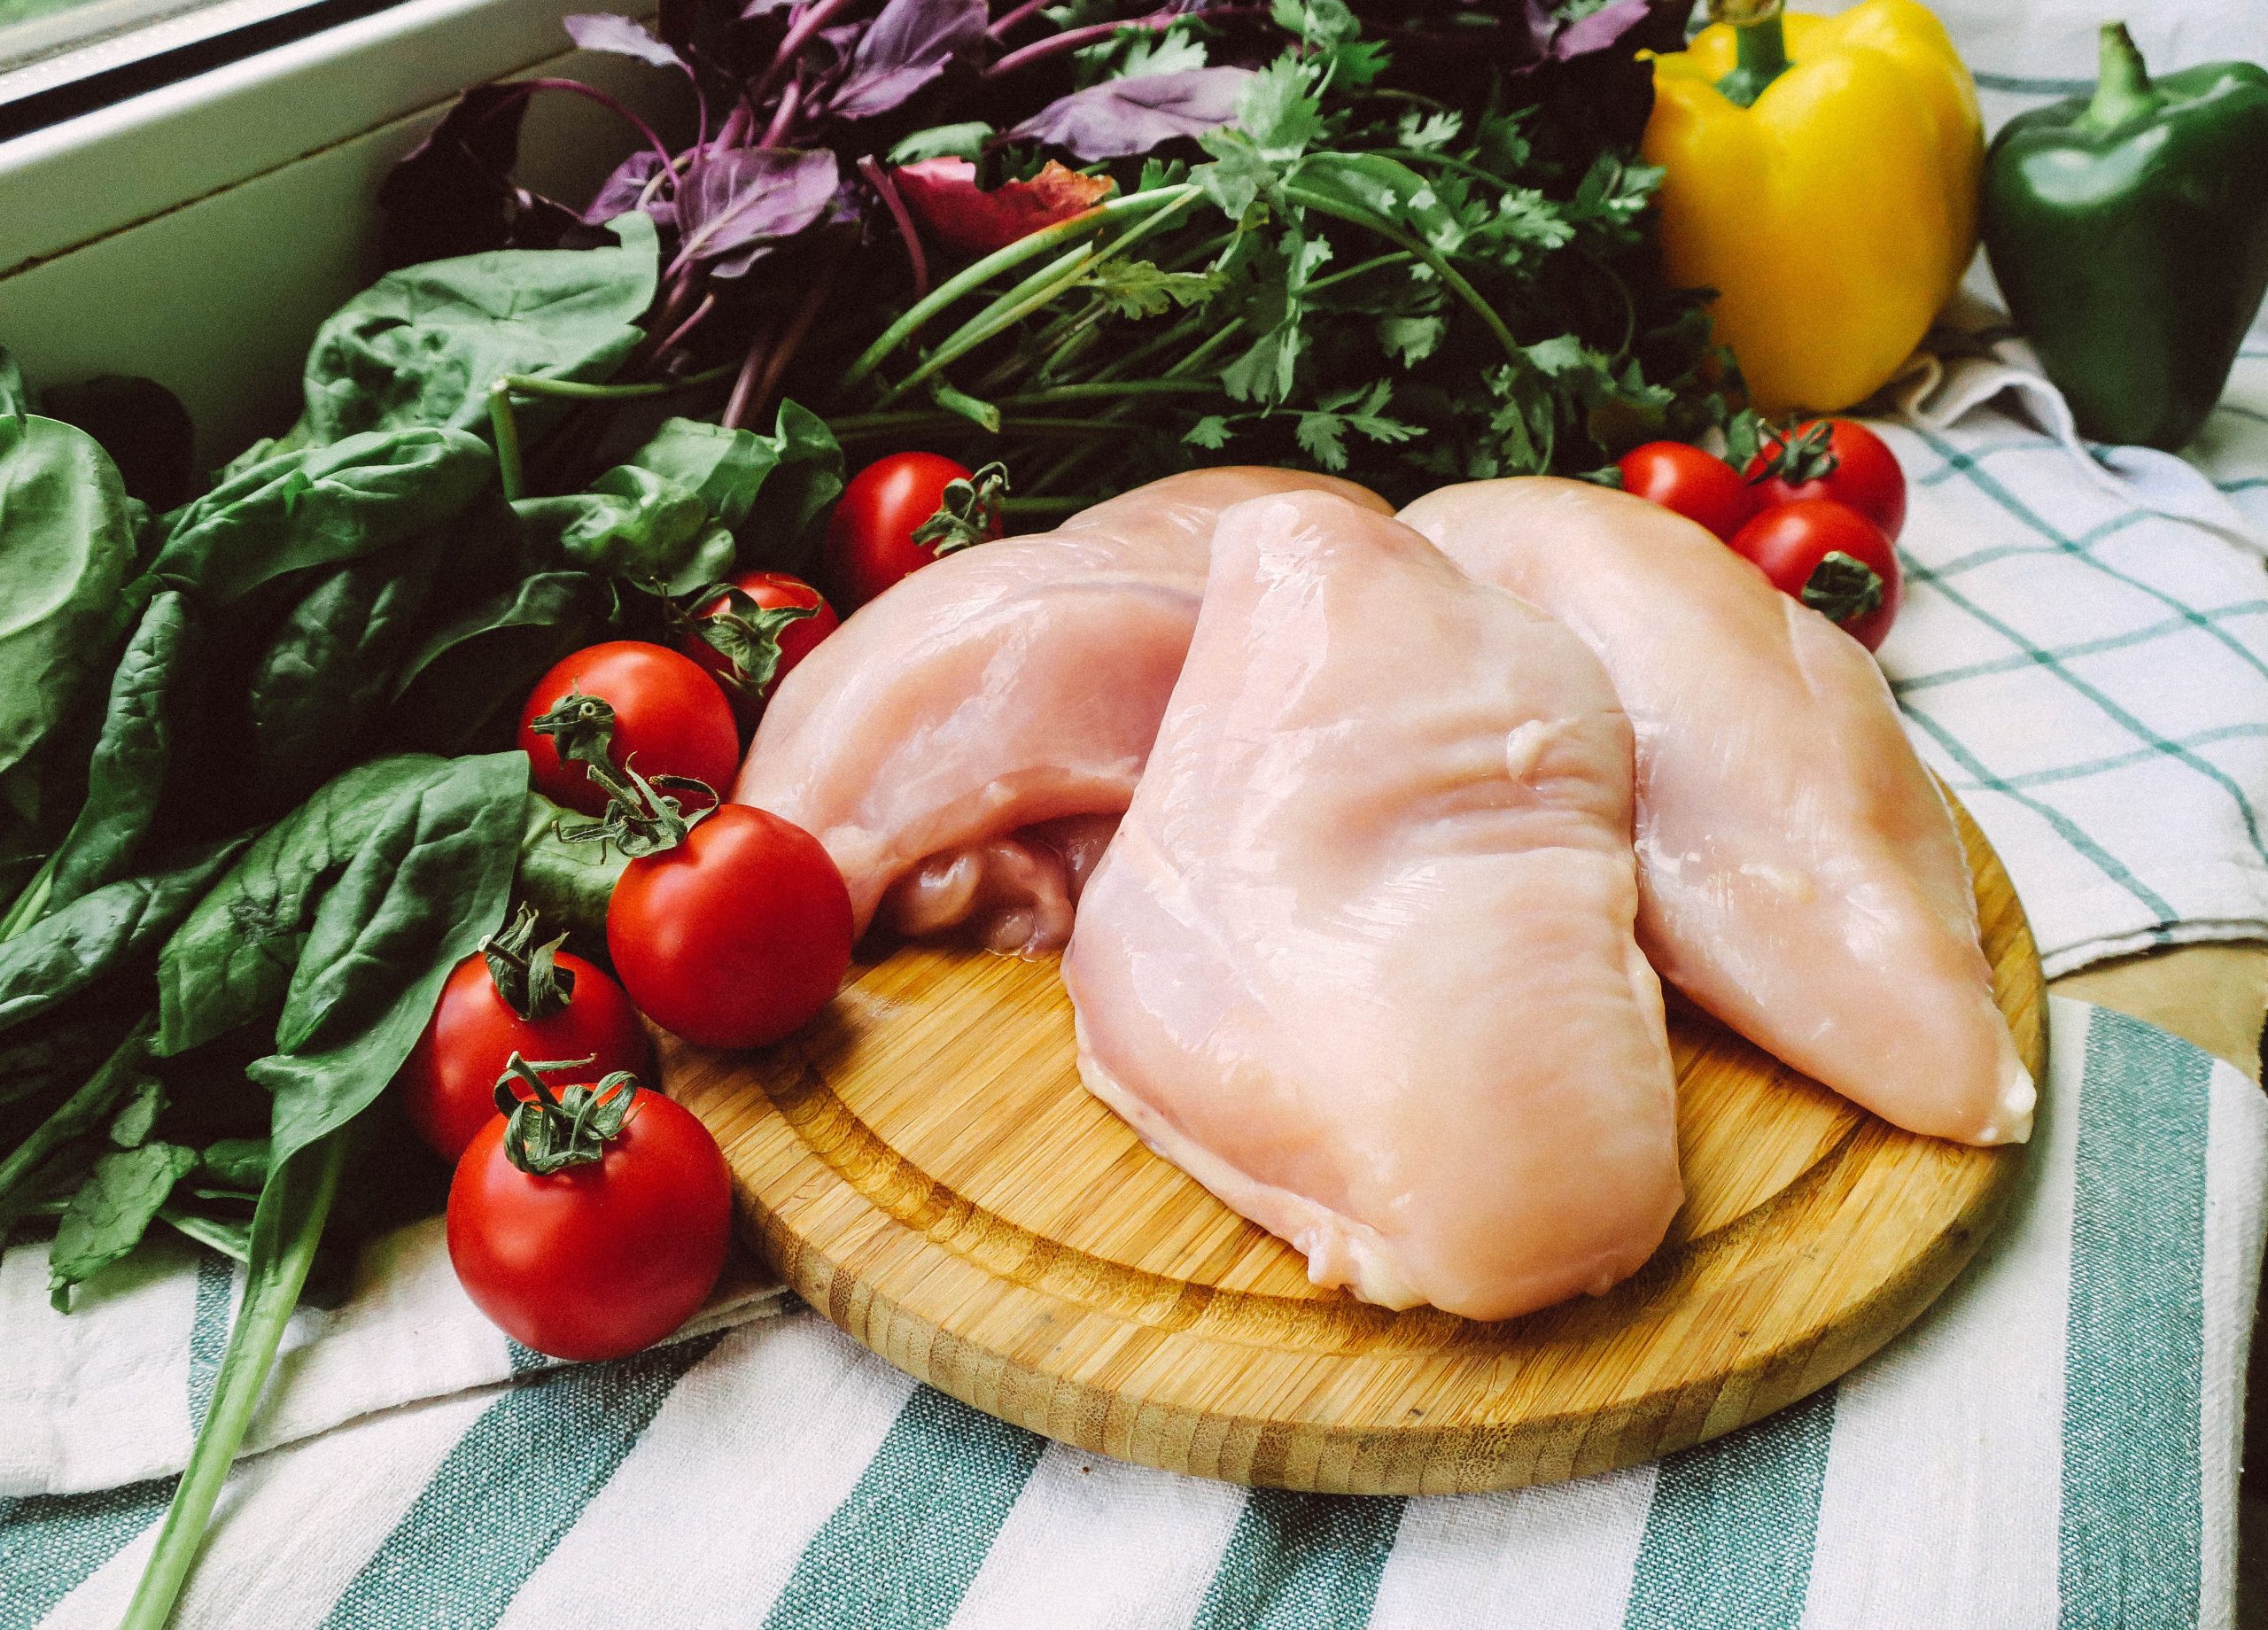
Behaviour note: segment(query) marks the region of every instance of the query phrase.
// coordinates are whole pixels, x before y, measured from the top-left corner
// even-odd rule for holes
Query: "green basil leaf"
[[[517,751],[454,761],[439,779],[395,801],[316,908],[277,1023],[276,1052],[252,1064],[249,1074],[275,1095],[274,1167],[346,1124],[374,1100],[399,1068],[427,1022],[447,974],[502,922],[528,792],[526,758]]]
[[[42,1013],[161,944],[244,846],[241,838],[203,846],[170,871],[132,877],[97,889],[0,944],[0,1031]]]
[[[157,963],[160,1019],[155,1051],[163,1057],[186,1052],[274,1012],[283,1002],[322,893],[398,803],[447,774],[447,761],[429,756],[403,755],[374,761],[343,772],[252,842],[235,866],[199,901],[163,948]]]
[[[603,381],[642,338],[637,322],[654,300],[658,245],[650,219],[633,211],[609,223],[622,243],[591,250],[500,251],[414,266],[389,274],[333,314],[319,331],[305,369],[306,408],[298,434],[325,443],[361,431],[421,426],[473,430],[487,421],[489,387],[501,376],[517,374],[573,381]]]
[[[439,550],[424,543],[350,563],[320,577],[277,629],[252,675],[248,696],[252,793],[259,806],[271,809],[294,802],[348,760],[361,755],[371,726],[389,702],[398,670],[422,633],[419,620],[439,573]]]
[[[485,442],[459,431],[413,429],[357,435],[334,444],[286,453],[251,466],[179,512],[151,570],[161,583],[222,602],[234,601],[284,573],[359,559],[442,526],[462,511],[493,477],[495,462]]]
[[[178,1183],[198,1163],[196,1151],[167,1142],[146,1142],[134,1148],[105,1153],[96,1160],[91,1172],[71,1198],[60,1219],[49,1254],[50,1298],[59,1311],[66,1308],[69,1290],[128,1253],[138,1244]]]
[[[436,631],[404,664],[393,710],[392,727],[400,739],[429,750],[448,753],[465,751],[512,721],[535,680],[552,664],[590,642],[608,617],[612,601],[604,581],[581,571],[553,571],[532,575]]]
[[[90,761],[86,797],[75,820],[49,863],[45,912],[51,912],[128,873],[156,816],[176,737],[199,673],[200,646],[194,616],[185,597],[167,589],[156,594],[145,609],[112,681],[107,711]]]
[[[91,697],[115,659],[116,640],[129,616],[123,591],[133,570],[135,541],[123,489],[111,459],[89,435],[61,422],[14,411],[0,415],[0,795],[22,819],[37,818],[40,800],[29,759]]]

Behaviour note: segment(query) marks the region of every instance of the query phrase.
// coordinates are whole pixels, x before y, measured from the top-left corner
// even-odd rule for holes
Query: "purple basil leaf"
[[[597,226],[634,208],[641,208],[662,229],[674,227],[675,208],[667,189],[641,204],[649,184],[661,167],[661,158],[649,148],[641,148],[628,156],[604,182],[580,218],[586,225]]]
[[[1208,67],[1104,82],[1059,99],[1008,133],[1012,137],[1035,139],[1066,149],[1083,160],[1097,160],[1140,154],[1174,138],[1193,136],[1231,122],[1252,71],[1235,67]]]
[[[1628,33],[1649,19],[1652,0],[1612,0],[1611,4],[1560,27],[1550,42],[1549,54],[1553,59],[1565,60],[1614,47]]]
[[[983,42],[989,21],[985,0],[889,0],[857,43],[846,75],[832,98],[833,112],[843,118],[868,118],[895,109],[943,73],[953,58]]]
[[[826,150],[734,149],[719,153],[705,152],[685,172],[677,192],[677,221],[684,239],[681,253],[688,259],[711,261],[715,276],[737,277],[779,243],[812,226],[827,213],[840,179],[834,153]]]
[[[739,14],[743,21],[767,15],[783,9],[794,4],[794,0],[748,0]]]
[[[673,49],[655,38],[643,25],[618,13],[569,14],[563,24],[576,45],[583,50],[632,57],[656,66],[683,70],[687,66]]]
[[[577,220],[572,211],[511,181],[527,95],[524,86],[481,85],[466,91],[427,137],[393,166],[377,194],[382,214],[379,254],[389,268],[502,247],[550,247]]]

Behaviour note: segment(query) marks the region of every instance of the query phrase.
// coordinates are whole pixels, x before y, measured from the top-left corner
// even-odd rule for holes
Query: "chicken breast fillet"
[[[1222,517],[1196,636],[1131,806],[1086,890],[1063,971],[1076,1006],[1082,1077],[1158,1152],[1308,1257],[1311,1278],[1393,1308],[1425,1302],[1474,1318],[1500,1319],[1616,1283],[1648,1259],[1680,1204],[1672,1069],[1658,983],[1635,942],[1631,732],[1598,663],[1573,635],[1516,597],[1461,574],[1415,532],[1342,500],[1308,493],[1250,501]]]
[[[1992,995],[1963,847],[1942,796],[1906,740],[1890,690],[1869,654],[1821,617],[1773,588],[1762,574],[1697,525],[1649,502],[1588,484],[1534,477],[1453,485],[1412,503],[1402,516],[1475,577],[1515,591],[1563,622],[1599,656],[1636,732],[1641,942],[1663,976],[1721,1021],[1775,1055],[1902,1128],[1981,1145],[2028,1137],[2036,1091]]]
[[[1229,466],[1166,477],[1079,513],[1052,532],[994,542],[952,554],[907,578],[856,613],[791,671],[769,702],[733,795],[812,831],[843,872],[861,932],[879,913],[905,932],[937,933],[971,919],[995,949],[1031,951],[1060,946],[1070,932],[1070,906],[1109,826],[1063,817],[1115,817],[1129,802],[1191,640],[1216,516],[1243,499],[1293,490],[1324,490],[1385,515],[1390,507],[1365,489],[1324,475]]]

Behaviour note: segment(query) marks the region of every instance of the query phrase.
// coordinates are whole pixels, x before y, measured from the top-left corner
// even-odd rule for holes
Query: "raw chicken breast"
[[[1327,494],[1295,494],[1239,504],[1222,519],[1196,637],[1138,789],[1083,900],[1063,973],[1075,1003],[1083,1079],[1159,1153],[1307,1256],[1311,1277],[1394,1308],[1425,1302],[1478,1319],[1504,1318],[1619,1281],[1648,1259],[1680,1203],[1671,1064],[1658,983],[1635,943],[1631,733],[1596,660],[1567,632],[1511,594],[1464,576],[1410,530]]]
[[[1906,741],[1890,691],[1868,653],[1819,615],[1783,594],[1704,529],[1647,501],[1588,484],[1538,477],[1480,482],[1442,489],[1408,507],[1402,517],[1477,577],[1513,590],[1565,623],[1603,661],[1636,732],[1642,943],[1664,977],[1728,1026],[1792,1066],[1904,1129],[1982,1145],[2027,1138],[2036,1092],[1992,996],[1963,848],[1940,792]]]
[[[812,831],[844,873],[860,931],[874,920],[888,891],[920,868],[887,916],[894,926],[935,934],[969,919],[994,949],[1035,951],[1063,943],[1079,884],[1099,843],[1091,823],[1068,841],[1060,828],[1029,834],[1019,830],[1068,816],[1116,815],[1130,800],[1191,640],[1215,521],[1228,506],[1258,495],[1307,488],[1332,492],[1386,515],[1389,507],[1366,490],[1332,477],[1233,466],[1170,476],[1079,513],[1053,532],[958,551],[912,575],[859,610],[789,673],[768,705],[733,795]]]

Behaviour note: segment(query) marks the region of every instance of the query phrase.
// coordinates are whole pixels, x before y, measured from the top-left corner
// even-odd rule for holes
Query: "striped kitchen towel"
[[[1254,1491],[1146,1471],[1052,1445],[914,1384],[808,1314],[741,1325],[610,1364],[565,1368],[377,1415],[240,1464],[184,1604],[183,1626],[394,1630],[740,1626],[801,1630],[1347,1627],[1644,1626],[1649,1630],[1939,1630],[2220,1626],[2230,1621],[2241,1389],[2261,1245],[2268,1111],[2253,1084],[2187,1044],[2129,1018],[2058,1000],[2050,1080],[2025,1189],[1975,1266],[1910,1332],[1837,1386],[1745,1430],[1646,1467],[1519,1494],[1390,1500]],[[113,1626],[149,1549],[170,1485],[160,1478],[96,1494],[23,1500],[0,1508],[0,1630]]]

